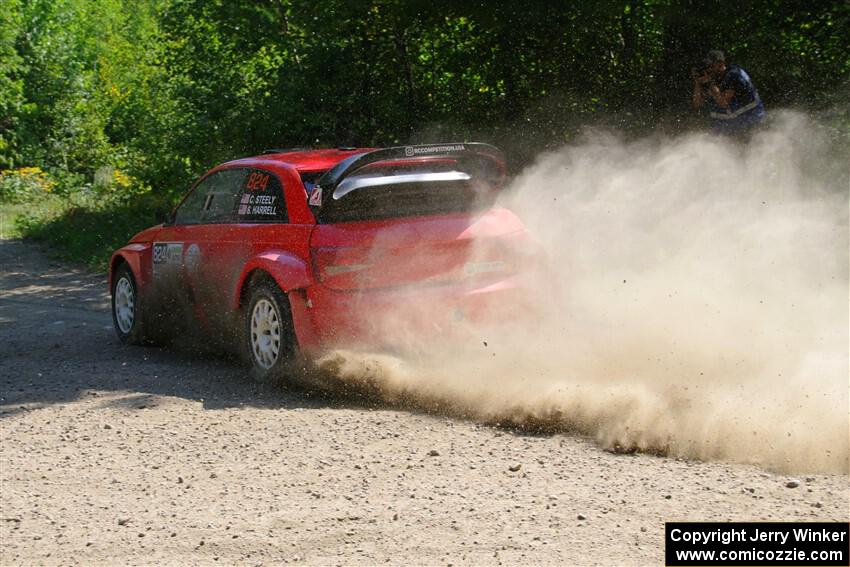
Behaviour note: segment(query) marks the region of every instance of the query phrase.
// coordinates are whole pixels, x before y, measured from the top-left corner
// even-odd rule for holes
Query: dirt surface
[[[662,565],[664,521],[795,520],[847,521],[850,504],[850,483],[845,475],[802,476],[796,488],[786,487],[792,478],[749,466],[684,461],[647,455],[619,455],[603,451],[587,439],[566,435],[536,436],[451,418],[282,387],[252,384],[244,370],[228,359],[171,350],[121,346],[112,331],[105,280],[49,261],[34,244],[0,240],[0,564],[5,565],[267,565],[291,563],[320,564],[503,564]]]

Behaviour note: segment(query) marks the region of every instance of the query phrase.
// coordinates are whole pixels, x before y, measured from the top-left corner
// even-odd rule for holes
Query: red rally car
[[[456,321],[474,321],[520,308],[522,265],[528,249],[528,232],[512,212],[493,204],[505,180],[505,160],[498,149],[482,143],[455,143],[374,149],[269,150],[263,155],[222,163],[199,179],[163,224],[142,231],[112,256],[109,277],[114,327],[121,341],[133,344],[155,341],[187,324],[213,337],[220,338],[246,356],[256,378],[276,378],[296,357],[314,357],[336,346],[383,348],[401,337],[382,323],[389,315],[423,335],[443,335]]]

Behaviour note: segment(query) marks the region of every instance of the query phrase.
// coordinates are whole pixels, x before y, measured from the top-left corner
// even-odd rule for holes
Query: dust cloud
[[[538,431],[576,433],[592,437],[603,447],[618,451],[643,451],[684,458],[751,463],[781,472],[848,472],[850,433],[850,372],[848,368],[848,242],[848,149],[830,128],[803,114],[777,113],[774,123],[745,143],[703,134],[624,141],[610,133],[588,133],[582,141],[544,155],[518,176],[504,193],[504,204],[523,219],[544,253],[545,263],[529,284],[534,305],[511,312],[502,328],[470,326],[461,334],[466,338],[438,346],[424,341],[405,356],[337,350],[319,361],[319,366],[344,384],[365,388],[391,403]],[[387,334],[402,337],[406,323],[389,316],[379,322]],[[435,305],[423,304],[422,313],[434,311]]]

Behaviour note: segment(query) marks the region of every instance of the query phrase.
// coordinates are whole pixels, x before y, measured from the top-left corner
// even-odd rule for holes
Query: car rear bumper
[[[407,349],[434,342],[472,336],[483,326],[502,323],[525,324],[533,319],[528,288],[519,276],[471,284],[465,283],[347,291],[332,290],[320,285],[312,286],[302,293],[290,295],[296,333],[302,350],[311,357],[335,348]]]

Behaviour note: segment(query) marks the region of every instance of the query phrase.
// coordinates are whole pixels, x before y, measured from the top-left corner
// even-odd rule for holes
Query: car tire
[[[135,277],[127,264],[122,264],[115,272],[112,283],[111,296],[111,308],[114,328],[119,339],[122,343],[135,345],[144,343],[146,339],[142,324],[141,309]]]
[[[267,280],[259,283],[251,289],[244,316],[244,355],[249,364],[253,378],[261,382],[271,383],[280,381],[287,373],[292,371],[299,357],[299,353],[288,298],[275,283]]]

